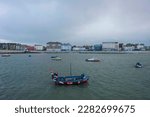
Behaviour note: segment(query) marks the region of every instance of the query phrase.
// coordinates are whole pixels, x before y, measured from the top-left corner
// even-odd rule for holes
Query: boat
[[[31,57],[31,55],[28,55],[28,57]]]
[[[58,73],[53,73],[52,71],[51,75],[53,82],[55,82],[56,85],[77,85],[87,83],[89,79],[89,76],[87,76],[83,74],[77,76],[73,75],[72,76],[71,69],[71,64],[70,67],[70,76],[59,76]]]
[[[1,57],[10,57],[10,54],[2,54]]]
[[[84,76],[86,75],[82,74],[78,76],[58,76],[58,73],[51,73],[52,77],[52,79],[55,83],[57,85],[75,85],[80,84],[87,83],[89,79],[89,76]]]
[[[52,55],[51,60],[60,60],[63,59],[57,56],[53,56]]]
[[[135,68],[142,68],[143,66],[141,63],[137,62],[135,66]]]
[[[51,58],[55,58],[59,56],[51,56]]]
[[[85,59],[86,62],[100,62],[100,60],[96,58],[88,58],[90,59]]]

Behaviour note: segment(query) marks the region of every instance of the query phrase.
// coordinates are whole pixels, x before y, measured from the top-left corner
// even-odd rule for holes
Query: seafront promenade
[[[0,54],[19,54],[34,53],[73,53],[88,54],[150,54],[150,51],[68,51],[70,52],[63,51],[57,52],[43,51],[27,51],[13,50],[0,50]]]
[[[78,53],[85,54],[150,54],[150,51],[82,51]]]
[[[39,51],[27,51],[15,50],[0,50],[0,54],[19,54],[32,53],[42,53]]]

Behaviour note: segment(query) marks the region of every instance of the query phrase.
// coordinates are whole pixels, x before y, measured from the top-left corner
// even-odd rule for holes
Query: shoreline
[[[86,52],[82,51],[84,52],[78,52],[81,54],[150,54],[150,51],[84,51]]]
[[[29,52],[14,50],[0,50],[0,54],[35,54],[40,53],[38,54],[43,53],[49,54],[52,53],[72,53],[87,54],[150,54],[150,51],[70,51],[68,52],[64,51],[56,52],[42,51],[27,51]]]
[[[25,54],[32,53],[30,54],[35,53],[41,53],[43,52],[37,51],[31,51],[27,52],[23,51],[11,50],[0,50],[0,54]]]

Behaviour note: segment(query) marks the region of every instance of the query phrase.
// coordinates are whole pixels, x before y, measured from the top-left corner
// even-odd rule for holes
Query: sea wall
[[[18,54],[33,53],[73,53],[88,54],[150,54],[150,51],[75,51],[63,52],[65,51],[55,52],[41,51],[28,51],[24,52],[26,51],[12,50],[0,50],[0,54]]]

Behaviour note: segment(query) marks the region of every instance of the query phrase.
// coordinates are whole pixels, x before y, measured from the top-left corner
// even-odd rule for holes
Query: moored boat
[[[71,63],[70,66],[70,76],[58,76],[58,73],[53,73],[52,71],[51,75],[52,79],[55,83],[57,85],[76,85],[80,84],[87,83],[89,79],[89,76],[87,76],[83,74],[77,76],[73,75],[72,76]]]
[[[141,63],[137,62],[135,66],[135,68],[142,68],[143,66]]]
[[[63,59],[57,56],[53,56],[52,55],[51,60],[60,60]]]
[[[56,73],[51,73],[52,79],[55,83],[57,85],[77,85],[85,83],[87,83],[89,79],[89,76],[84,76],[86,75],[82,74],[78,76],[58,76],[58,74]]]
[[[59,56],[51,56],[51,58],[55,58]]]
[[[100,62],[100,60],[96,58],[92,58],[88,59],[85,59],[86,62]]]
[[[10,54],[2,54],[1,57],[10,57]]]

